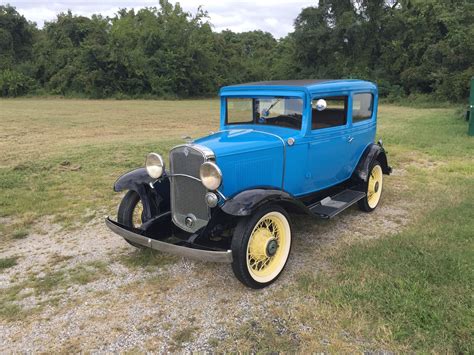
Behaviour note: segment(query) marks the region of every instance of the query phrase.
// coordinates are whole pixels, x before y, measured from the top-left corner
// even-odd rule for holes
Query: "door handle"
[[[354,139],[354,137],[349,136],[347,140],[349,142],[347,143],[352,143],[352,142]]]

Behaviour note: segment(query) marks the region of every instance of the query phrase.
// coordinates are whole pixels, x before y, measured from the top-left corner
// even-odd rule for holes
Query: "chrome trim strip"
[[[215,190],[216,193],[225,201],[227,201],[227,199],[224,194],[219,191],[220,190]]]
[[[193,143],[193,144],[190,145],[190,147],[200,151],[207,160],[215,160],[215,153],[209,148],[208,147]]]
[[[213,135],[229,131],[234,130],[232,129],[228,129],[224,130],[221,130],[210,132],[210,135]]]
[[[181,144],[173,147],[170,151],[170,152],[176,148],[187,147],[194,149],[201,153],[206,160],[214,160],[215,158],[215,154],[210,148],[197,144],[191,143],[187,143],[189,144]]]
[[[282,185],[281,187],[283,191],[284,189],[284,183],[286,164],[286,143],[284,139],[282,137],[275,134],[263,131],[252,129],[252,131],[273,136],[277,138],[282,142],[284,151],[283,154],[283,164],[282,181]]]
[[[109,218],[106,218],[105,222],[108,228],[125,239],[129,241],[155,250],[191,259],[203,261],[225,263],[232,263],[232,250],[222,251],[211,251],[181,246],[149,238],[133,232],[121,227]]]
[[[201,179],[195,177],[190,175],[184,174],[168,174],[167,177],[177,177],[177,176],[190,178],[191,179],[201,182]]]

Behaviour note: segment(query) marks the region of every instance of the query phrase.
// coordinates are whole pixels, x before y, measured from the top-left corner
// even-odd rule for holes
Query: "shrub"
[[[33,79],[19,72],[7,69],[7,70],[0,71],[0,97],[14,97],[24,95],[28,93],[33,87],[34,83]]]

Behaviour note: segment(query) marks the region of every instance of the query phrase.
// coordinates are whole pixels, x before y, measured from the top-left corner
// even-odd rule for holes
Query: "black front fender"
[[[385,151],[381,144],[372,144],[367,147],[359,161],[353,174],[353,179],[361,181],[367,181],[368,176],[369,172],[369,167],[373,160],[378,160],[381,165],[383,173],[387,175],[390,175],[392,168],[388,165],[387,156]]]
[[[135,190],[136,186],[144,184],[148,185],[156,180],[150,177],[147,172],[145,168],[140,168],[129,172],[123,175],[115,182],[114,187],[114,191],[118,192],[126,190]]]
[[[226,214],[234,216],[246,216],[250,215],[261,206],[268,203],[275,203],[280,205],[292,212],[303,213],[308,213],[307,207],[300,201],[296,199],[288,193],[282,190],[266,189],[252,189],[241,192],[229,200],[227,200],[221,208]]]
[[[144,211],[144,218],[146,222],[159,214],[164,213],[170,210],[170,187],[169,178],[166,177],[166,172],[163,177],[157,180],[149,176],[145,168],[139,168],[123,175],[114,183],[114,191],[118,192],[127,190],[131,190],[138,193],[142,202]]]

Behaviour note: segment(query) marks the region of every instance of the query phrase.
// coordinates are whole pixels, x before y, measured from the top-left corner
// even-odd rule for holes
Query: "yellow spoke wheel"
[[[367,201],[370,208],[373,209],[377,206],[380,200],[381,195],[382,191],[383,179],[383,174],[381,166],[377,164],[373,166],[370,174],[368,182],[367,195]]]
[[[286,212],[278,206],[271,206],[260,210],[252,216],[241,221],[236,228],[232,242],[233,258],[233,269],[238,279],[248,286],[255,288],[265,287],[276,279],[281,273],[287,262],[291,246],[291,230],[288,216]]]
[[[133,227],[138,228],[142,225],[143,203],[142,205],[141,199],[136,205],[133,211],[133,215],[132,219],[133,223]]]
[[[383,171],[381,166],[379,162],[376,160],[372,162],[369,172],[368,180],[365,183],[366,192],[366,196],[358,202],[358,205],[361,210],[367,212],[372,212],[378,205],[380,201],[382,193],[383,187]]]
[[[117,221],[121,224],[125,226],[139,229],[143,223],[142,219],[143,211],[143,205],[137,192],[131,190],[126,193],[121,202],[118,210]],[[127,240],[126,241],[130,244],[138,248],[144,248],[143,246],[134,243]]]

